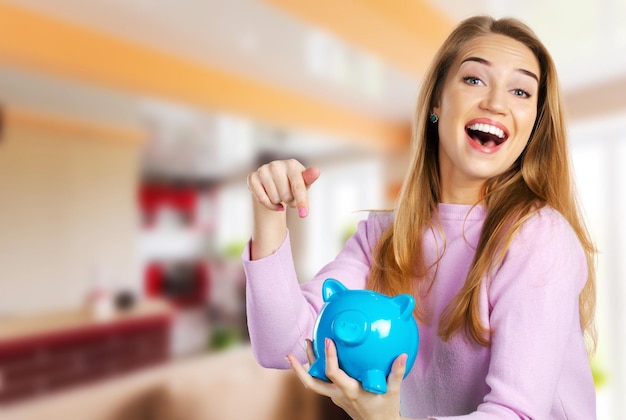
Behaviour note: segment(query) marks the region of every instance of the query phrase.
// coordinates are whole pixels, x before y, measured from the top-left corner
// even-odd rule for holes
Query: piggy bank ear
[[[322,289],[323,297],[324,302],[327,302],[333,294],[343,291],[348,289],[341,283],[335,279],[329,278],[324,281]]]
[[[400,319],[406,319],[411,316],[415,305],[415,301],[412,295],[406,294],[401,294],[392,298],[392,300],[395,304],[399,306],[400,310]]]

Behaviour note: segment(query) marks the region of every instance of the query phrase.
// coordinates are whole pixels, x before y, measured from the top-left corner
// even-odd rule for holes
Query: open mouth
[[[500,128],[490,124],[480,123],[474,123],[465,127],[466,132],[471,138],[482,146],[488,148],[496,147],[505,142],[508,138],[508,134]]]

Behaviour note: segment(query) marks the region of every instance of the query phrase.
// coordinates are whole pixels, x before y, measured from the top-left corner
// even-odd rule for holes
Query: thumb
[[[408,356],[405,352],[398,357],[393,362],[391,371],[388,377],[387,386],[389,391],[391,391],[399,393],[406,369],[406,367]]]
[[[320,175],[320,170],[315,167],[311,167],[306,169],[302,172],[302,176],[304,181],[307,188],[312,184],[318,179]]]

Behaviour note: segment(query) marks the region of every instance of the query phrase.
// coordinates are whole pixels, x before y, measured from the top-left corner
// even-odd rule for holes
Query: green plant
[[[591,366],[594,383],[596,388],[600,388],[606,384],[608,380],[608,375],[606,371],[596,356],[591,361]]]
[[[213,351],[221,351],[227,349],[236,345],[240,342],[239,332],[235,328],[221,327],[216,327],[212,332],[209,341],[209,349]]]
[[[247,244],[247,240],[237,240],[227,243],[221,250],[220,255],[227,259],[238,259],[242,254]]]

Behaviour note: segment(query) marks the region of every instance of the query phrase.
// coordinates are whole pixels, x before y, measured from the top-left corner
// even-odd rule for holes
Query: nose
[[[365,314],[358,310],[346,310],[337,315],[332,324],[332,329],[338,342],[348,346],[356,346],[362,343],[366,338],[368,333],[369,327]]]
[[[480,103],[480,107],[484,110],[492,113],[499,114],[505,114],[507,107],[507,101],[505,89],[500,88],[493,86],[486,92]]]

